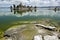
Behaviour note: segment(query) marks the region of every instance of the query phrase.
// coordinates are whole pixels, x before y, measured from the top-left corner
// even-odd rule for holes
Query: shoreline
[[[34,25],[33,29],[37,31],[37,34],[40,34],[42,35],[45,34],[45,35],[55,35],[55,36],[60,33],[58,33],[56,32],[57,34],[55,34],[56,33],[50,30],[44,29],[44,28],[37,27],[35,24],[28,24],[28,25]],[[14,34],[14,31],[15,31],[15,33],[17,34],[17,33],[20,33],[18,31],[15,31],[15,30],[20,30],[19,28],[20,28],[20,26],[22,27],[23,26],[24,26],[23,24],[22,26],[20,25],[19,27],[16,27],[16,28],[13,27],[12,29],[8,29],[6,33],[10,34],[8,33],[10,30],[14,30],[13,33]],[[25,24],[25,27],[22,28],[25,29],[25,28],[29,28],[29,29],[26,29],[26,30],[32,30],[30,28],[32,28],[32,27],[26,27],[27,26],[27,24]],[[52,34],[50,34],[50,31]],[[24,34],[21,34],[24,35]],[[16,29],[16,28],[18,28]],[[24,30],[23,31],[24,31]],[[11,32],[10,32],[11,33]],[[47,32],[47,33],[46,32]],[[49,33],[48,32],[49,32]],[[35,34],[36,35],[36,34]],[[29,36],[29,35],[28,35]],[[8,39],[8,38],[7,38]],[[24,39],[24,38],[23,38]],[[20,40],[20,39],[19,40]]]

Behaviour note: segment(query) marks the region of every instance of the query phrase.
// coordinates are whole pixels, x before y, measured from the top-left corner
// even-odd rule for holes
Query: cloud
[[[19,4],[21,1],[24,5],[28,5],[39,6],[60,6],[60,0],[2,0],[4,1],[0,0],[0,5],[11,4],[9,5],[15,4]]]

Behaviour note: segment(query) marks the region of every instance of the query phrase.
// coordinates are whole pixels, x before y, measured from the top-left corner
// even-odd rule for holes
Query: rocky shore
[[[44,27],[39,26],[39,27],[35,25],[37,24],[26,24],[24,25],[19,25],[15,27],[11,28],[9,28],[9,29],[5,31],[4,38],[5,36],[6,40],[60,40],[59,31],[58,33],[55,29],[54,31],[52,30],[45,29]],[[29,25],[30,25],[30,26],[29,27]]]

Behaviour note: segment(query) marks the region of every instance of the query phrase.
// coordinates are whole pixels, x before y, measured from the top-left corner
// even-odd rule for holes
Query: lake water
[[[9,28],[7,27],[11,24],[10,23],[18,21],[27,21],[31,20],[35,21],[35,20],[48,19],[52,19],[56,21],[60,21],[60,11],[56,11],[56,12],[52,10],[48,10],[44,8],[38,8],[35,10],[23,11],[24,12],[11,11],[10,8],[0,8],[0,29],[3,30],[4,30],[4,27]]]

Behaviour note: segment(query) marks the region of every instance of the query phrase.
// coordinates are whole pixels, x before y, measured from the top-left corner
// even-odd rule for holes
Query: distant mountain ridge
[[[39,8],[56,8],[54,7],[60,8],[60,6],[43,6],[41,7],[36,7]],[[0,7],[1,8],[11,8],[9,7]]]
[[[9,7],[0,7],[0,9],[3,8],[11,8]]]
[[[44,6],[39,8],[56,8],[54,7],[60,8],[60,6]]]

